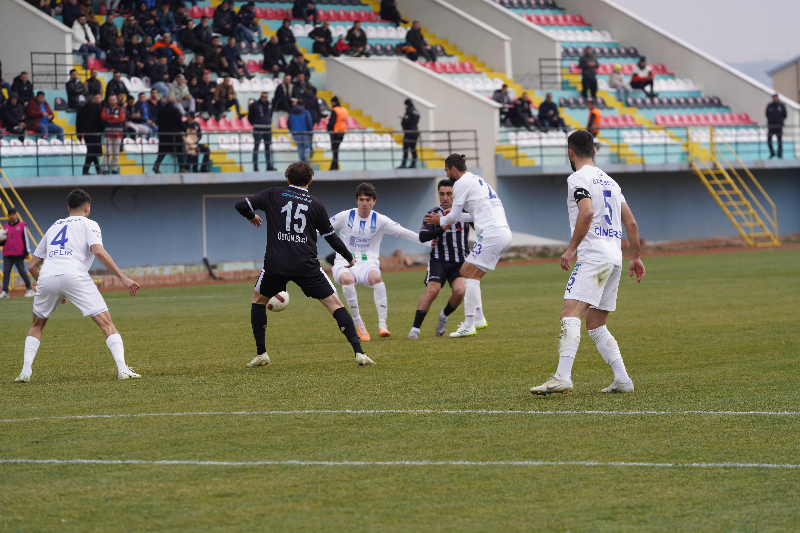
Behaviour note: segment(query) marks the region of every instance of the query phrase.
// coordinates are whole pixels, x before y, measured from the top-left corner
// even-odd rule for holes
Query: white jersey
[[[89,270],[95,258],[90,248],[96,244],[102,245],[101,231],[97,223],[83,216],[73,216],[57,221],[49,228],[32,255],[44,259],[40,274],[39,280],[54,276],[66,274],[74,274],[80,277],[89,278]]]
[[[419,235],[405,228],[388,217],[374,211],[366,218],[361,218],[358,213],[358,208],[339,212],[329,220],[334,230],[339,230],[339,236],[357,261],[378,261],[380,254],[380,245],[384,234],[394,235],[419,244],[426,244],[420,242]],[[346,263],[343,257],[337,253],[336,263]]]
[[[461,178],[456,181],[453,187],[453,205],[449,214],[440,220],[440,225],[452,224],[459,220],[462,210],[466,210],[474,219],[474,226],[478,237],[486,228],[509,228],[502,202],[494,190],[479,176],[466,172]]]
[[[571,233],[574,233],[579,209],[577,203],[581,198],[591,198],[594,214],[589,231],[577,249],[578,261],[594,263],[609,263],[622,267],[621,241],[623,233],[621,221],[621,204],[626,202],[618,184],[600,169],[586,164],[568,178],[568,196],[567,200]]]

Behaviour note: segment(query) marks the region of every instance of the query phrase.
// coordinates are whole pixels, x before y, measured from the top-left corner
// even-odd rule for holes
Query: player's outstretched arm
[[[640,243],[638,225],[627,203],[623,202],[621,205],[621,218],[622,222],[625,227],[631,251],[631,261],[629,267],[630,278],[636,274],[637,282],[641,282],[645,275],[645,268],[640,257]]]
[[[561,257],[561,266],[563,270],[568,271],[571,269],[570,262],[575,256],[578,248],[588,232],[590,228],[593,217],[593,206],[592,201],[589,197],[580,199],[577,204],[579,211],[576,221],[575,229],[567,251]]]
[[[123,286],[128,289],[131,295],[135,297],[140,286],[137,282],[129,278],[122,272],[102,245],[98,244],[91,245],[91,250],[97,260],[122,282]]]
[[[415,243],[430,246],[427,242],[421,240],[421,236],[414,232],[405,228],[398,223],[394,222],[386,227],[385,233],[395,236],[400,237]]]
[[[263,222],[261,218],[255,212],[249,200],[246,198],[241,200],[234,205],[236,209],[243,217],[247,218],[249,222],[257,228],[261,226]]]

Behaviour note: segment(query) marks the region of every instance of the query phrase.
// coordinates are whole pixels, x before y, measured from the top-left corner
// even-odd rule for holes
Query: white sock
[[[411,332],[419,334],[421,332],[420,328],[412,327],[411,330]]]
[[[355,285],[342,285],[342,291],[345,297],[352,318],[355,324],[359,325],[363,324],[360,314],[356,289]]]
[[[125,362],[123,342],[119,333],[117,333],[108,337],[106,341],[107,346],[111,352],[119,371],[126,371],[128,368]]]
[[[388,305],[388,301],[385,283],[381,281],[380,283],[373,285],[374,294],[374,298],[379,320],[379,327],[385,328],[387,327]]]
[[[39,348],[40,344],[40,340],[33,337],[29,336],[25,338],[24,359],[22,373],[32,374],[32,364]]]
[[[605,325],[589,331],[590,335],[595,342],[598,350],[603,358],[611,367],[614,373],[615,381],[619,383],[627,383],[631,381],[626,371],[618,344]]]
[[[556,374],[559,378],[571,381],[571,372],[579,345],[581,332],[581,319],[574,317],[561,318],[561,329],[558,348],[559,354],[559,362]]]
[[[466,279],[465,282],[466,288],[464,302],[465,317],[464,325],[467,329],[473,327],[478,309],[482,306],[481,299],[480,280],[472,279]]]

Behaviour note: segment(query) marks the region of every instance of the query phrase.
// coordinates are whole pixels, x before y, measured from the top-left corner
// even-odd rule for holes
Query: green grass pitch
[[[584,329],[573,376],[576,391],[570,396],[533,397],[528,391],[555,371],[559,316],[567,275],[554,263],[500,267],[481,283],[489,328],[470,339],[434,338],[435,313],[444,306],[448,288],[440,295],[418,341],[407,340],[424,272],[386,273],[391,339],[364,343],[377,367],[358,368],[348,345],[325,310],[290,285],[291,305],[284,313],[269,315],[267,338],[271,367],[244,369],[255,353],[249,321],[252,284],[231,284],[142,291],[136,300],[119,291],[104,295],[125,343],[127,362],[144,376],[139,381],[117,381],[113,361],[96,326],[69,303],[55,313],[47,326],[30,385],[12,383],[21,367],[23,341],[30,322],[31,299],[0,300],[0,531],[758,531],[800,531],[800,467],[800,420],[800,268],[800,250],[644,258],[648,273],[641,286],[623,277],[617,309],[609,321],[637,390],[633,395],[600,395],[613,378]],[[371,291],[359,289],[361,310],[374,339],[378,335]],[[192,413],[176,416],[58,418],[78,415]],[[13,459],[87,459],[90,463],[9,463]],[[451,317],[450,332],[463,316],[461,308]],[[141,464],[104,464],[96,461],[145,461]],[[285,461],[331,462],[327,464],[290,464]]]

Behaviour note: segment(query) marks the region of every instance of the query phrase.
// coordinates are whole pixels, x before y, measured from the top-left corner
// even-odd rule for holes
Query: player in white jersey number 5
[[[339,236],[356,260],[356,265],[348,269],[348,263],[340,254],[336,255],[332,272],[334,280],[340,284],[361,341],[369,341],[370,337],[360,315],[355,285],[359,284],[372,289],[379,320],[379,337],[389,337],[390,333],[387,326],[388,306],[386,287],[382,280],[379,261],[380,245],[384,234],[394,235],[430,247],[430,243],[421,243],[417,234],[405,228],[391,219],[373,210],[377,197],[377,191],[371,183],[361,183],[356,190],[357,208],[340,212],[330,219],[333,229],[339,231]]]
[[[587,329],[601,356],[614,372],[614,383],[600,391],[607,393],[629,393],[634,391],[633,382],[627,374],[617,342],[606,327],[608,313],[615,310],[622,265],[621,241],[623,237],[622,228],[623,224],[630,244],[631,256],[628,273],[640,283],[646,272],[640,257],[638,226],[618,184],[592,162],[595,153],[592,135],[586,131],[575,131],[568,138],[568,154],[574,172],[568,179],[568,208],[572,236],[568,250],[561,256],[561,268],[570,272],[570,260],[577,254],[578,258],[567,284],[561,316],[561,328],[558,347],[559,362],[556,374],[540,386],[531,388],[532,394],[569,393],[573,390],[571,372],[580,340],[581,320],[585,315]]]
[[[465,279],[466,288],[464,301],[465,319],[456,332],[450,334],[451,339],[476,335],[477,330],[488,326],[483,315],[480,281],[488,270],[494,270],[497,264],[510,245],[512,236],[501,200],[489,184],[480,177],[467,171],[465,155],[451,154],[445,161],[447,177],[454,181],[452,208],[446,211],[444,216],[434,213],[428,214],[424,219],[427,224],[449,225],[459,221],[464,210],[472,217],[477,237],[471,252],[462,266],[461,274]]]
[[[141,378],[125,363],[123,340],[114,325],[104,300],[88,272],[95,258],[118,278],[135,298],[139,284],[125,276],[102,245],[101,231],[97,223],[89,219],[92,198],[82,189],[74,189],[68,196],[67,202],[70,216],[57,221],[50,227],[37,247],[29,264],[29,271],[37,283],[33,306],[33,322],[25,342],[23,370],[15,381],[25,383],[29,381],[32,374],[32,365],[40,344],[42,332],[50,316],[57,306],[69,300],[78,307],[84,316],[90,316],[106,335],[106,342],[117,366],[119,379]]]

